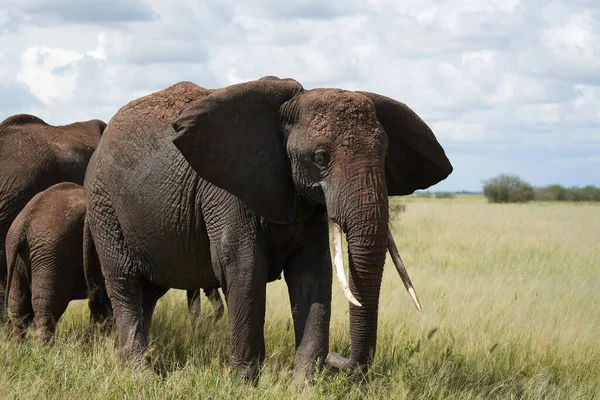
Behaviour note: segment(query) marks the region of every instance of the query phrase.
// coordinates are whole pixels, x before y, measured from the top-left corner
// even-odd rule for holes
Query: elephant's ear
[[[176,132],[173,142],[193,168],[202,178],[240,198],[249,208],[271,221],[279,223],[288,223],[293,220],[295,213],[296,194],[284,145],[279,134],[279,109],[282,104],[293,97],[302,90],[302,86],[294,80],[281,80],[274,77],[230,86],[215,92],[186,106],[172,125]]]
[[[444,151],[431,130],[420,117],[405,104],[384,96],[368,92],[359,92],[373,101],[376,109],[377,117],[388,135],[388,152],[385,163],[388,195],[405,195],[413,193],[416,189],[425,189],[443,180],[452,172],[453,168]]]

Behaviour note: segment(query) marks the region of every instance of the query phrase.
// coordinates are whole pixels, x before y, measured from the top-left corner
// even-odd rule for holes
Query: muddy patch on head
[[[373,103],[367,98],[359,93],[337,89],[315,89],[304,94],[298,98],[300,112],[299,119],[308,129],[308,138],[326,138],[335,143],[337,147],[346,147],[351,153],[362,154],[370,154],[379,153],[386,144],[387,140],[385,133],[378,120]]]

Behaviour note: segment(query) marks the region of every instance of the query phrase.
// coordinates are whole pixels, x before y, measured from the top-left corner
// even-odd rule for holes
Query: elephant
[[[59,182],[71,182],[82,184],[89,159],[99,142],[106,124],[98,119],[61,126],[52,126],[32,115],[20,114],[8,118],[0,124],[0,322],[5,319],[4,298],[7,270],[5,250],[5,238],[10,226],[19,213],[36,194]]]
[[[379,94],[330,88],[305,90],[298,81],[270,76],[218,89],[207,89],[185,81],[126,104],[112,117],[86,173],[85,190],[90,228],[99,256],[113,308],[119,341],[119,353],[123,361],[140,366],[148,344],[150,322],[156,302],[170,288],[222,288],[227,303],[231,337],[230,366],[237,376],[256,382],[258,369],[265,356],[264,336],[266,284],[283,274],[288,290],[295,336],[294,372],[309,376],[326,364],[346,370],[367,370],[375,356],[380,288],[387,250],[397,250],[389,231],[388,196],[406,195],[444,180],[454,169],[430,128],[407,105]],[[334,232],[334,264],[343,291],[350,301],[350,330],[351,348],[349,358],[328,351],[333,272],[329,241],[329,222]],[[341,232],[345,232],[348,240],[349,284],[341,264]],[[417,305],[418,301],[399,257],[392,257]]]
[[[83,187],[72,182],[64,182],[52,186],[34,196],[13,222],[7,234],[6,245],[8,268],[6,298],[12,316],[13,336],[18,339],[22,339],[32,321],[35,328],[35,337],[37,342],[48,342],[54,335],[56,324],[71,300],[88,298],[88,286],[85,280],[92,275],[101,278],[100,265],[92,243],[88,243],[85,249],[90,255],[87,259],[87,269],[84,275],[84,251],[83,238],[84,220],[86,212]],[[105,292],[93,290],[89,293],[90,325],[99,324],[106,326],[112,315],[112,310]]]

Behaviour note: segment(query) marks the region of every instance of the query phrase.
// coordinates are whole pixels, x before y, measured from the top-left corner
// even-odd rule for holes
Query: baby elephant
[[[77,184],[64,182],[57,184],[36,195],[19,214],[10,227],[6,240],[8,272],[6,298],[12,317],[13,335],[20,340],[33,320],[35,331],[35,339],[39,342],[47,342],[53,337],[56,324],[71,300],[88,298],[88,289],[83,267],[84,251],[87,253],[87,273],[96,279],[101,276],[100,265],[94,248],[87,243],[84,250],[83,236],[85,215],[86,211],[83,188]],[[93,290],[90,294],[89,304],[92,323],[105,323],[112,314],[109,300],[102,290]]]

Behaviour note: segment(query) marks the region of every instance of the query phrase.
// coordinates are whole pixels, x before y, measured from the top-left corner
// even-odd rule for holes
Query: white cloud
[[[59,98],[65,99],[70,97],[76,87],[77,71],[76,62],[82,59],[84,56],[76,52],[63,49],[51,49],[43,47],[31,47],[24,52],[21,58],[21,70],[17,77],[19,81],[24,83],[35,96],[43,102],[50,105],[54,99]]]
[[[543,45],[547,48],[557,57],[562,58],[566,58],[573,61],[589,61],[597,63],[599,59],[600,44],[597,29],[597,14],[593,15],[589,10],[580,14],[571,15],[566,24],[552,27],[543,31],[541,35]]]
[[[308,88],[325,86],[377,92],[407,103],[433,128],[457,168],[441,189],[477,189],[482,179],[507,167],[531,172],[531,178],[543,183],[556,176],[570,181],[600,184],[600,175],[591,173],[592,150],[600,151],[598,128],[600,120],[600,2],[585,0],[522,1],[518,0],[424,0],[420,2],[389,0],[350,1],[334,0],[326,3],[312,0],[290,3],[271,0],[219,2],[215,1],[109,0],[92,4],[83,0],[10,0],[9,11],[0,11],[0,95],[13,101],[0,100],[0,117],[20,112],[32,112],[53,123],[65,123],[78,119],[101,118],[107,121],[125,102],[185,79],[212,88],[270,75],[294,78]]]

